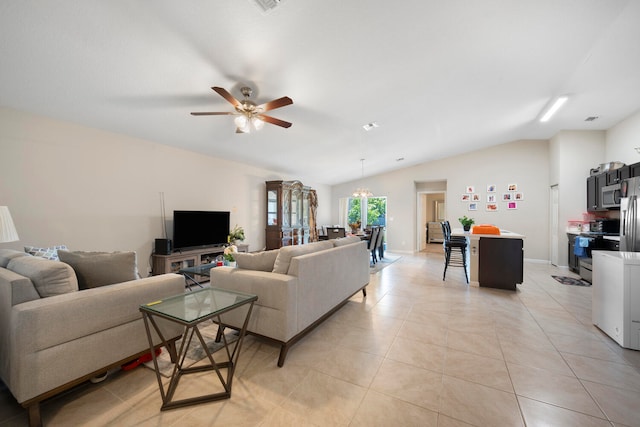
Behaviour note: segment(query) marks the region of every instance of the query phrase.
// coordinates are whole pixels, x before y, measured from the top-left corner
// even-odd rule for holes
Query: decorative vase
[[[226,260],[225,265],[231,267],[235,267],[237,266],[237,262],[235,261],[227,261]]]
[[[471,225],[463,225],[463,230],[466,231],[470,231]]]

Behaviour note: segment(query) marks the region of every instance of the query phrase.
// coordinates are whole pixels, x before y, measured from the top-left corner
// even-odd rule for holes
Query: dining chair
[[[468,247],[467,239],[463,236],[454,236],[452,239],[450,226],[447,221],[442,221],[441,226],[443,231],[444,239],[443,246],[445,254],[445,265],[443,275],[443,281],[445,280],[447,268],[450,266],[463,267],[465,274],[466,282],[469,283],[468,273],[467,271],[466,254]]]
[[[346,231],[344,227],[329,227],[331,228],[327,228],[327,235],[329,240],[344,237],[346,236]]]
[[[380,230],[379,227],[375,226],[373,228],[372,226],[370,237],[368,243],[368,250],[370,251],[371,255],[371,261],[373,265],[377,262],[377,258],[375,253],[376,251],[377,246],[377,242]]]

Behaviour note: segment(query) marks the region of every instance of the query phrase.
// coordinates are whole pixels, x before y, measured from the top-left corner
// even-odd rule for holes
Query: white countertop
[[[620,259],[629,264],[640,264],[640,252],[628,252],[618,251],[596,250],[592,250],[592,256],[601,256],[615,258]]]
[[[473,234],[469,232],[466,232],[462,229],[452,229],[452,236],[467,236],[471,238],[506,238],[523,239],[526,237],[523,235],[506,230],[500,229],[500,235],[488,234]]]

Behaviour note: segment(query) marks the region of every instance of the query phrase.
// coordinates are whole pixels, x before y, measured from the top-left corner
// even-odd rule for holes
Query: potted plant
[[[226,247],[225,246],[223,256],[226,263],[226,265],[234,267],[236,266],[235,255],[238,251],[237,252],[237,248],[235,245],[231,245]]]
[[[245,240],[245,236],[244,229],[236,224],[236,225],[230,232],[228,236],[228,242],[230,245],[234,245],[239,241],[243,241]]]
[[[465,214],[464,216],[459,218],[459,221],[463,226],[464,231],[469,231],[471,227],[474,223],[475,222],[474,219],[470,218],[468,218]]]

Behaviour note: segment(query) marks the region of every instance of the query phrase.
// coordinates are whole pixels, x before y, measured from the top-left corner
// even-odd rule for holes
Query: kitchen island
[[[506,230],[500,230],[500,234],[475,234],[458,229],[452,229],[452,236],[466,236],[469,247],[467,254],[467,265],[471,285],[476,286],[515,290],[516,284],[523,283],[523,241],[526,236]]]

